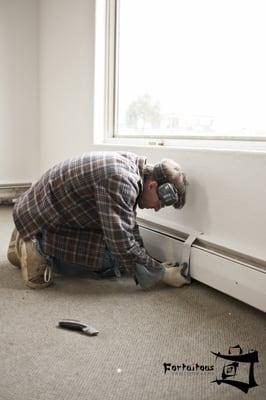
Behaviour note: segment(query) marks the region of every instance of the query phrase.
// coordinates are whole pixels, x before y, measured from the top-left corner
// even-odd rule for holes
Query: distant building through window
[[[108,86],[110,92],[107,107],[111,107],[113,136],[152,135],[162,137],[205,137],[266,139],[266,115],[265,111],[266,97],[266,65],[265,46],[266,30],[264,6],[264,0],[121,0],[109,2],[116,15],[108,26],[115,31],[114,40],[108,42],[113,48],[113,58],[112,81]],[[116,25],[112,26],[112,21],[116,21]]]

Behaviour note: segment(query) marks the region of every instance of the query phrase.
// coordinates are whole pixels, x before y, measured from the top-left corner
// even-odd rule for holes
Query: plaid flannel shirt
[[[15,224],[23,239],[28,240],[41,233],[43,250],[47,255],[56,257],[67,262],[81,264],[95,271],[102,268],[104,251],[107,246],[129,273],[134,274],[136,263],[145,265],[150,271],[160,269],[160,264],[149,256],[143,245],[136,220],[136,209],[138,197],[143,189],[143,179],[142,172],[146,159],[132,153],[112,152],[92,152],[60,163],[49,170],[27,191],[16,202],[13,213]]]

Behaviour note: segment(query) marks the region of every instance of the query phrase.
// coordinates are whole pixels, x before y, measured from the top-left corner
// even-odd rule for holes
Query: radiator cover
[[[264,265],[259,266],[257,262],[245,262],[238,260],[235,256],[230,257],[226,251],[225,254],[204,248],[198,245],[192,245],[191,251],[190,268],[192,278],[235,298],[244,302],[264,312],[266,311],[266,275]],[[169,236],[164,233],[154,229],[150,229],[146,226],[142,226],[140,222],[140,232],[147,250],[151,256],[160,261],[180,261],[182,253],[184,239]]]

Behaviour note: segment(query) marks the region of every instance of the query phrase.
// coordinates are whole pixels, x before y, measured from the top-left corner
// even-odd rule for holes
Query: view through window
[[[266,32],[264,0],[120,0],[118,4],[117,57],[116,82],[117,86],[115,136],[154,135],[176,137],[182,136],[211,137],[237,137],[266,138],[266,63],[265,46]]]

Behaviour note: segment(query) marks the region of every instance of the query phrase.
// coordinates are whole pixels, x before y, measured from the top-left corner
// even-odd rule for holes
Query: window
[[[106,54],[108,67],[106,71],[106,129],[112,137],[205,138],[220,139],[266,140],[266,62],[265,49],[266,27],[264,15],[264,0],[107,0],[107,41]]]

